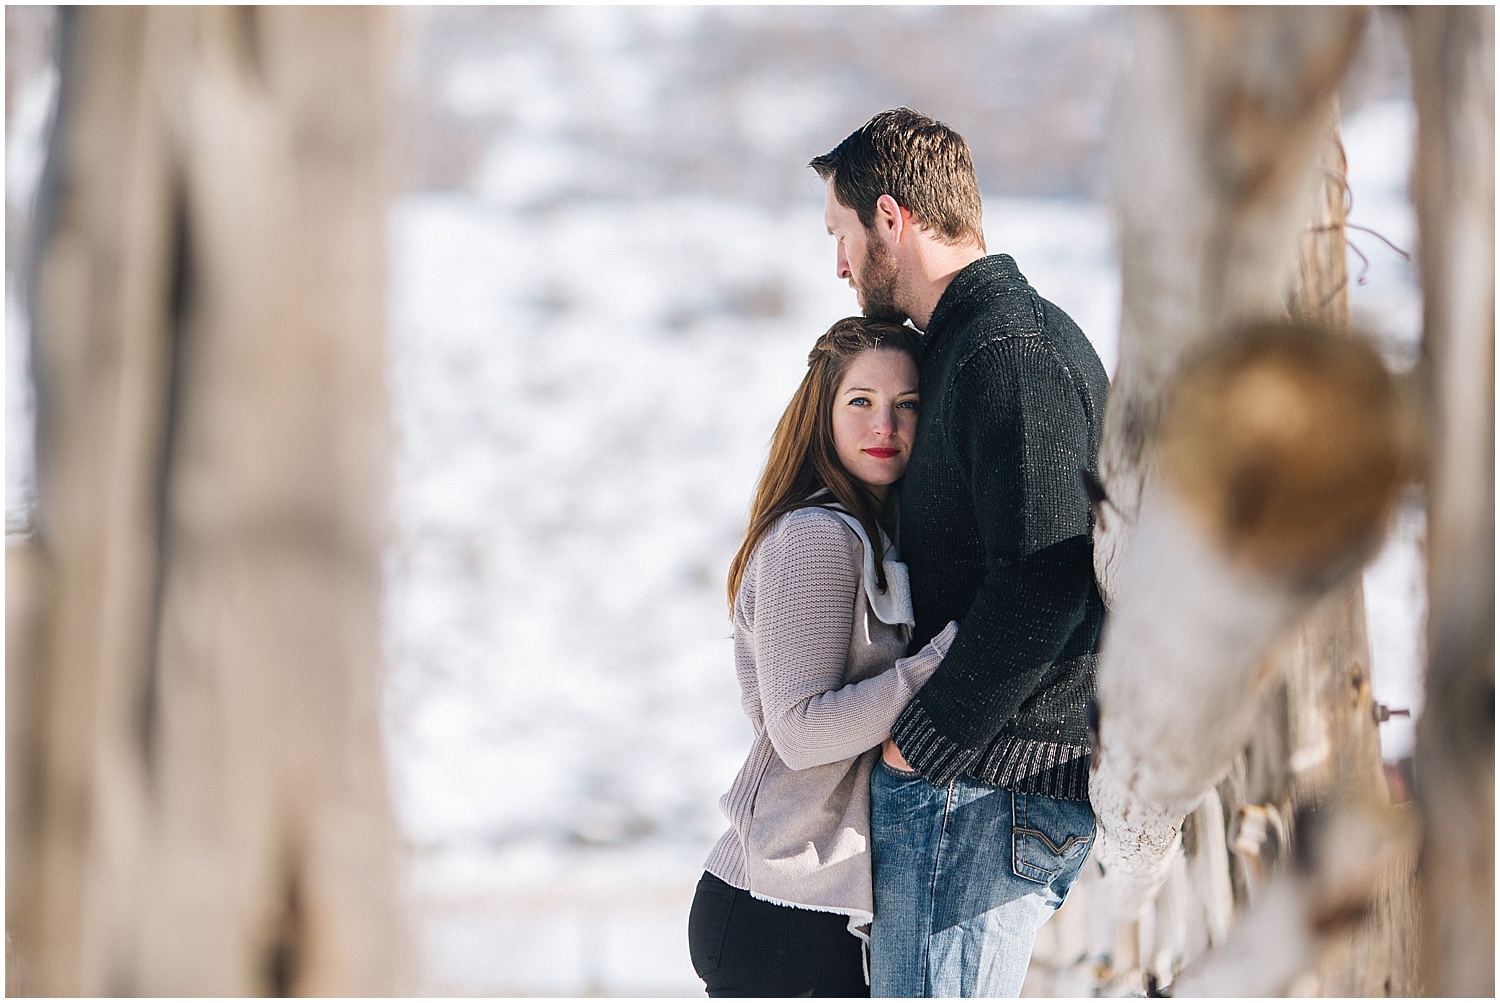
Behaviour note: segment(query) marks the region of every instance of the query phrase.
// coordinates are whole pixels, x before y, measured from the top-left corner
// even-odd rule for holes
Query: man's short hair
[[[984,247],[981,200],[969,150],[963,138],[951,128],[904,106],[877,114],[827,154],[811,160],[810,165],[824,181],[832,181],[834,195],[840,203],[853,210],[867,230],[874,225],[876,202],[885,193],[910,212],[917,223],[947,244],[972,241]]]

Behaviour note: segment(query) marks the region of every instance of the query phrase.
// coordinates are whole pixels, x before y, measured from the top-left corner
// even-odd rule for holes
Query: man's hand
[[[912,772],[912,769],[903,755],[892,739],[888,738],[882,743],[882,758],[887,766],[905,772]]]

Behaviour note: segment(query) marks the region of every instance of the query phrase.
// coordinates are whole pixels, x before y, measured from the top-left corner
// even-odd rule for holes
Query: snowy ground
[[[830,322],[856,309],[852,294],[835,276],[817,193],[781,213],[718,200],[566,201],[532,211],[464,195],[410,195],[392,213],[391,385],[400,440],[396,481],[398,540],[390,559],[388,719],[396,798],[412,853],[412,875],[431,991],[548,994],[695,994],[702,991],[686,960],[685,917],[703,855],[724,824],[715,806],[750,744],[733,681],[722,581],[774,423],[803,370],[806,349]],[[1078,320],[1113,371],[1119,278],[1106,209],[1093,203],[990,198],[985,225],[991,248],[1012,253],[1033,283]],[[1366,575],[1377,699],[1411,708],[1419,695],[1420,512],[1401,518],[1392,544]],[[1346,127],[1355,219],[1409,248],[1413,233],[1405,197],[1405,106],[1376,104]],[[1366,285],[1353,287],[1356,312],[1395,360],[1409,360],[1418,320],[1412,269],[1376,240],[1353,235],[1372,262]],[[1389,757],[1410,750],[1409,725],[1386,725]]]

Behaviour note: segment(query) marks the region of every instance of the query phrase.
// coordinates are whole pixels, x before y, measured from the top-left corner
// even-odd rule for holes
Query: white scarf
[[[834,502],[827,507],[841,518],[857,533],[863,544],[863,578],[865,591],[871,607],[878,619],[889,625],[904,624],[910,628],[914,626],[914,615],[911,602],[908,569],[899,559],[894,544],[888,540],[882,558],[887,588],[883,593],[878,590],[874,559],[874,549],[860,521]]]

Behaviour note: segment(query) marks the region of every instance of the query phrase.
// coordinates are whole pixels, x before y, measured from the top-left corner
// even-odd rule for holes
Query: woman
[[[741,548],[731,564],[728,586],[742,704],[756,735],[748,760],[719,804],[732,823],[707,860],[688,921],[691,959],[710,996],[868,996],[862,945],[872,914],[869,842],[869,778],[880,745],[898,714],[940,663],[957,628],[952,624],[917,655],[902,659],[913,621],[906,575],[890,542],[895,486],[906,470],[916,424],[918,334],[903,326],[853,317],[835,323],[811,350],[807,372],[776,428]]]

